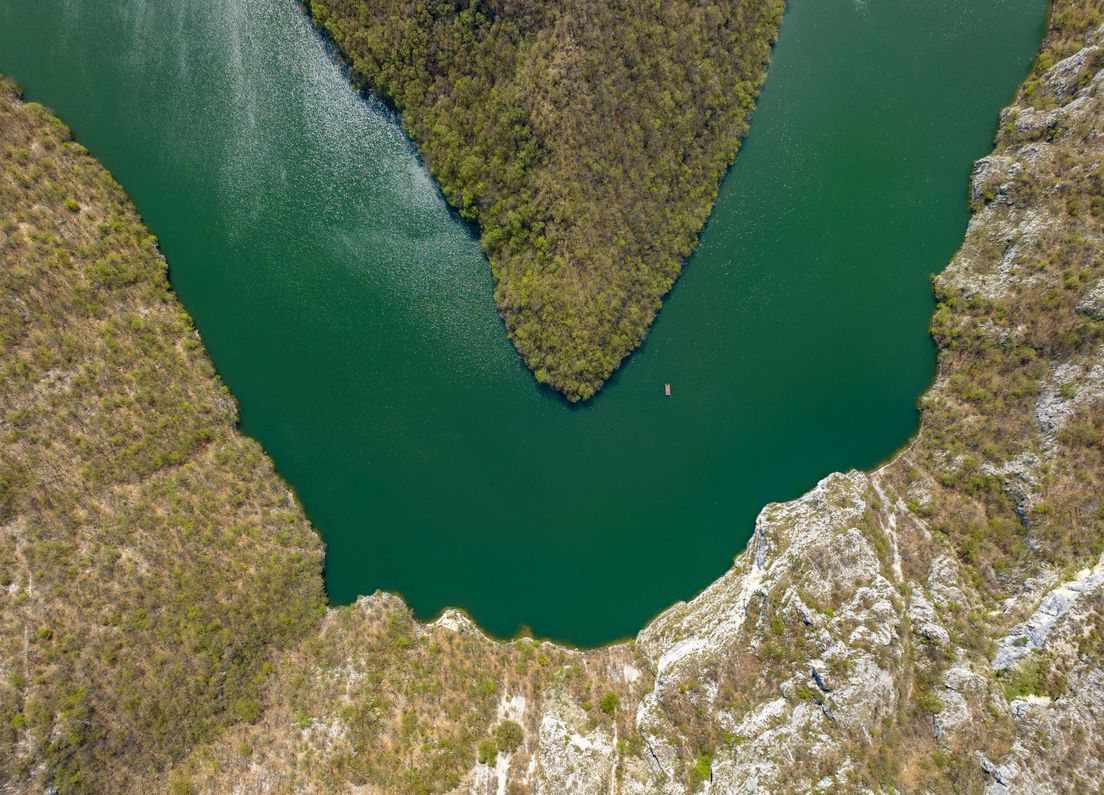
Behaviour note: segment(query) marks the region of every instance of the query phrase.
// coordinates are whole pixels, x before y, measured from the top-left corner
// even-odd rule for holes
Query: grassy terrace
[[[311,0],[312,16],[348,56],[358,79],[394,104],[450,203],[479,228],[496,282],[495,299],[513,342],[537,377],[575,402],[592,397],[619,364],[642,340],[710,213],[722,175],[734,159],[761,84],[784,7],[782,0],[719,0],[648,3],[578,0],[569,4],[528,0],[379,0]]]

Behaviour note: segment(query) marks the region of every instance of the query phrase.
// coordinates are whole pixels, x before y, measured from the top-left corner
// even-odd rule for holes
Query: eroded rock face
[[[305,648],[283,667],[326,685],[314,700],[292,699],[291,672],[277,679],[260,722],[233,730],[180,767],[203,791],[339,790],[352,783],[371,791],[404,791],[404,779],[336,763],[326,750],[354,743],[359,719],[379,722],[373,748],[409,772],[430,771],[461,711],[447,696],[481,671],[494,670],[486,709],[469,715],[457,743],[491,737],[506,717],[523,727],[519,748],[480,763],[472,752],[433,782],[438,790],[486,793],[644,793],[838,791],[1090,792],[1104,790],[1104,562],[1099,552],[1104,485],[1104,342],[1098,321],[1104,245],[1093,199],[1101,194],[1103,81],[1099,56],[1104,31],[1085,36],[1084,49],[1059,61],[1004,114],[999,149],[974,170],[975,213],[964,246],[937,284],[942,301],[932,327],[942,347],[940,375],[925,399],[922,432],[898,458],[873,473],[832,474],[799,500],[764,508],[750,543],[731,570],[693,600],[670,607],[629,643],[585,652],[523,641],[496,644],[456,612],[408,633],[415,652],[384,668],[361,638],[413,619],[397,599],[380,595],[328,618],[327,636],[342,650],[336,656]],[[444,642],[453,650],[429,668],[408,664]],[[378,699],[374,713],[359,709],[367,691]],[[246,740],[253,750],[246,765],[234,749]]]
[[[868,534],[883,532],[867,525],[868,499],[874,494],[869,477],[858,473],[830,476],[800,500],[766,508],[758,520],[743,574],[736,568],[689,604],[672,608],[641,633],[636,648],[656,672],[655,685],[638,706],[635,724],[658,762],[651,785],[679,779],[681,704],[688,687],[702,681],[701,706],[713,714],[717,731],[744,740],[714,754],[715,779],[723,789],[784,786],[794,770],[780,761],[807,755],[811,761],[839,758],[846,740],[870,737],[894,706],[896,691],[892,670],[899,664],[904,604]],[[722,693],[724,668],[744,653],[752,666],[764,657],[772,661],[772,679],[760,702],[745,708],[733,692]],[[814,763],[801,773],[799,787],[810,787],[832,772]]]
[[[545,701],[539,729],[539,777],[536,783],[536,792],[607,792],[614,761],[614,739],[611,733],[590,724],[589,717],[583,709],[568,698],[554,698]]]
[[[164,264],[122,194],[42,109],[25,106],[4,83],[0,98],[14,147],[0,191],[20,212],[0,230],[11,332],[38,318],[67,316],[65,333],[15,339],[21,356],[1,418],[0,499],[18,503],[0,522],[0,652],[0,792],[76,790],[154,792],[572,793],[889,792],[1104,792],[1104,270],[1104,31],[1076,27],[1104,6],[1057,0],[1048,41],[1055,67],[1037,70],[1002,120],[998,148],[974,169],[973,216],[963,248],[936,282],[940,303],[931,327],[941,349],[939,377],[922,401],[922,429],[906,450],[877,472],[833,474],[800,499],[763,509],[750,544],[727,573],[693,600],[669,608],[632,641],[586,652],[527,639],[495,642],[458,610],[419,624],[399,597],[378,592],[344,608],[322,610],[319,541],[261,451],[233,430],[233,409],[164,283]],[[135,482],[133,462],[89,454],[116,444],[116,426],[181,454],[180,465]],[[131,287],[112,291],[103,311],[87,298],[83,269],[103,276],[98,250],[124,251],[130,239]],[[49,343],[65,347],[80,339],[82,370],[48,363]],[[51,501],[19,481],[32,473],[80,499]],[[201,579],[184,577],[180,561],[200,561],[211,571]],[[81,456],[106,464],[93,490]]]
[[[1015,627],[997,643],[997,651],[992,662],[995,670],[1006,670],[1015,666],[1026,657],[1047,647],[1051,633],[1068,620],[1071,613],[1077,615],[1076,609],[1080,607],[1079,603],[1089,600],[1104,588],[1104,559],[1093,568],[1084,570],[1069,581],[1062,583],[1047,593],[1029,619]]]

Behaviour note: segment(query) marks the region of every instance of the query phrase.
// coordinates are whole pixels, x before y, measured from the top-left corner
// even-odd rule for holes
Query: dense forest
[[[603,0],[544,3],[525,0],[311,0],[313,17],[350,59],[358,80],[394,104],[450,203],[479,228],[496,282],[495,299],[514,343],[536,375],[575,402],[592,396],[628,353],[640,344],[711,210],[721,177],[734,159],[761,84],[784,7],[782,0],[673,0],[651,3]]]

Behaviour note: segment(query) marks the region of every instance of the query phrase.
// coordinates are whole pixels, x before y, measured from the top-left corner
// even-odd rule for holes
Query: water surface
[[[326,586],[337,604],[378,589],[399,590],[422,618],[450,605],[464,607],[490,632],[507,636],[524,624],[540,635],[590,645],[633,633],[657,610],[694,594],[727,569],[748,538],[763,503],[794,498],[831,471],[876,465],[906,441],[917,425],[916,400],[933,376],[928,276],[946,264],[965,232],[969,164],[989,149],[999,110],[1025,73],[1042,30],[1045,0],[793,0],[746,146],[725,182],[711,222],[645,345],[595,400],[577,409],[536,385],[510,345],[491,300],[492,282],[476,238],[450,212],[392,117],[351,89],[291,0],[0,0],[0,70],[21,81],[29,97],[53,107],[129,192],[169,259],[172,281],[241,407],[243,428],[269,450],[327,543]]]

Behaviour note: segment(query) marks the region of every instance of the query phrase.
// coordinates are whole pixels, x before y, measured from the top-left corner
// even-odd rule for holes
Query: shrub
[[[504,753],[510,754],[517,749],[523,741],[524,737],[522,727],[514,721],[509,720],[505,720],[498,724],[495,734],[495,738],[498,749]]]

